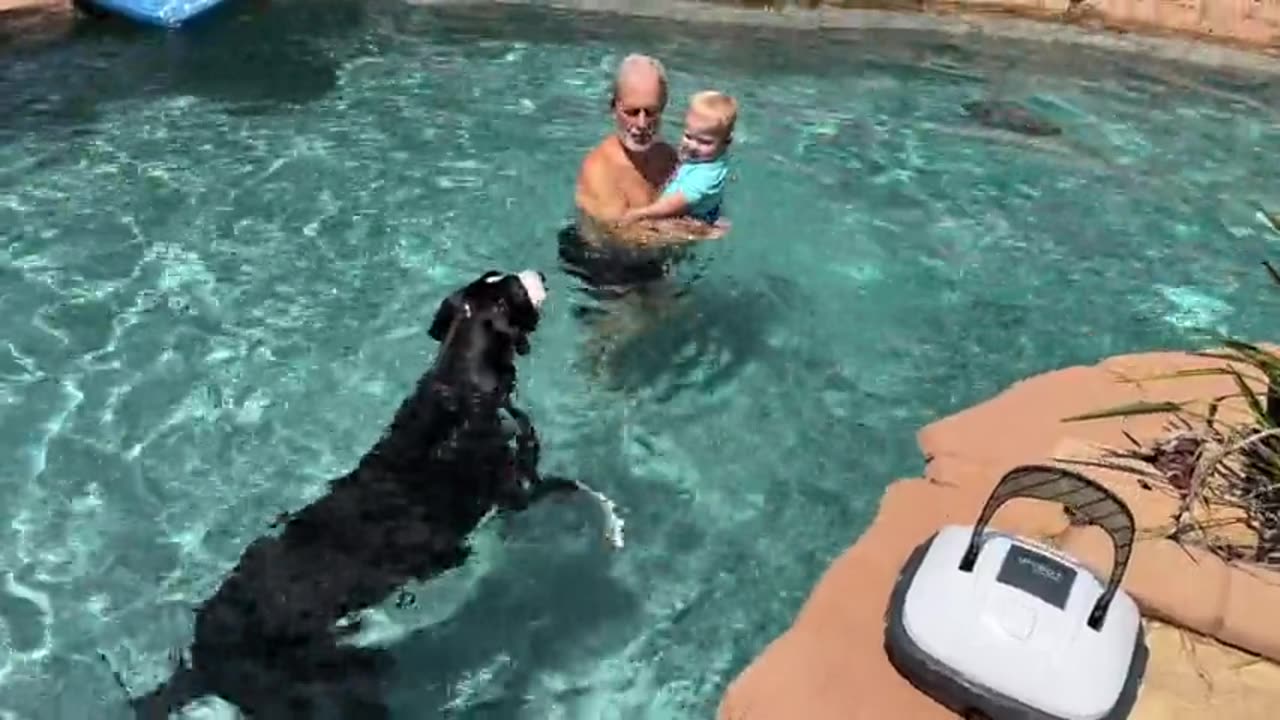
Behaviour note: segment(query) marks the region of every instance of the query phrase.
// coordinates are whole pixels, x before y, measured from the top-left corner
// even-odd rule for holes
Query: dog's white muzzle
[[[534,307],[540,309],[547,296],[547,291],[544,283],[539,273],[533,270],[524,270],[516,274],[530,300]]]

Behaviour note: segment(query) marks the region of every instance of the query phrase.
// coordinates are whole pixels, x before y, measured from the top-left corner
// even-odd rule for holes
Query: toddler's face
[[[682,160],[691,161],[703,161],[713,159],[723,152],[727,145],[728,137],[724,129],[719,126],[716,118],[691,110],[686,115],[684,132],[680,143],[679,154]]]

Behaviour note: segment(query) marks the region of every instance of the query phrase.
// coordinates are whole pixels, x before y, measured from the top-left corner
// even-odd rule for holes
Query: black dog
[[[442,302],[428,333],[441,344],[436,360],[398,411],[388,430],[350,473],[334,481],[325,497],[285,517],[283,533],[254,540],[214,595],[198,608],[190,657],[156,690],[131,702],[139,719],[158,720],[200,696],[217,694],[256,720],[376,719],[389,716],[379,686],[389,660],[386,651],[341,644],[343,636],[357,628],[338,629],[338,620],[383,601],[408,581],[425,579],[461,564],[469,554],[467,536],[490,511],[518,511],[550,493],[580,489],[573,481],[538,476],[539,441],[528,417],[510,404],[516,377],[514,356],[526,354],[546,291],[541,273],[527,271],[516,274],[489,272]],[[515,447],[503,422],[504,410],[515,424]]]

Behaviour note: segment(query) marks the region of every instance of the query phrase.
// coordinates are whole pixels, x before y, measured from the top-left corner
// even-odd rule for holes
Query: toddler
[[[718,223],[728,170],[727,154],[737,116],[737,102],[732,96],[716,91],[703,91],[691,96],[683,134],[679,147],[680,165],[660,197],[650,205],[628,211],[622,221],[629,221],[688,216],[709,224]]]

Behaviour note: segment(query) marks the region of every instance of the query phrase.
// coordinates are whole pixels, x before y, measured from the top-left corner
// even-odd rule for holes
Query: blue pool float
[[[163,27],[176,27],[228,0],[80,0],[81,3],[93,9],[118,15],[140,23]]]

